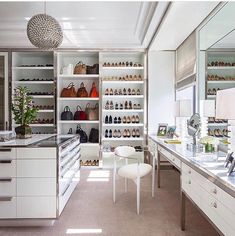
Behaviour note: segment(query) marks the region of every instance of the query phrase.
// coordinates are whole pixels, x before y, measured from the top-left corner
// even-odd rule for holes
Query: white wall
[[[174,104],[175,96],[174,89],[175,67],[175,51],[152,51],[148,53],[148,66],[149,92],[148,117],[149,133],[156,132],[158,127],[158,123],[167,123],[170,125],[174,125],[175,121],[174,116]]]

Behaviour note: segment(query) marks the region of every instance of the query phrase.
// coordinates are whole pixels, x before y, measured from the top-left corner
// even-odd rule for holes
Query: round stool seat
[[[152,169],[152,166],[148,164],[143,163],[139,163],[139,166],[136,162],[135,164],[129,164],[122,167],[118,170],[118,175],[122,177],[132,179],[136,179],[138,176],[138,167],[139,169],[139,173],[140,177],[142,177],[150,173]]]

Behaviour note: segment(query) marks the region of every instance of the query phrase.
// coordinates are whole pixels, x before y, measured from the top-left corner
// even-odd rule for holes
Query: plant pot
[[[24,139],[31,138],[32,136],[32,130],[30,126],[26,125],[22,125],[17,127],[16,126],[15,130],[17,137],[17,138]]]

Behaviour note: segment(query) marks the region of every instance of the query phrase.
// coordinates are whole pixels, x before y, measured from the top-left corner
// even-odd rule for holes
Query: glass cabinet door
[[[6,53],[1,53],[0,51],[0,130],[6,130],[8,127],[8,104],[8,63],[8,54]]]

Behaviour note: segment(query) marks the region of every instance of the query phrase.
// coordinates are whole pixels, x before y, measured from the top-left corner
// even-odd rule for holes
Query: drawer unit
[[[28,159],[30,160],[17,160],[17,177],[21,178],[22,177],[40,177],[55,178],[56,176],[56,166],[57,164],[55,159],[50,159],[32,160]]]
[[[0,178],[16,177],[16,160],[9,159],[5,159],[5,160],[0,159]]]
[[[18,148],[17,151],[17,159],[56,159],[57,154],[56,152],[56,148],[40,148],[40,152],[37,148]]]
[[[169,159],[171,159],[172,154],[162,147],[160,146],[159,145],[158,150],[161,154],[164,154],[162,155]]]
[[[17,197],[17,218],[56,218],[56,197],[48,196],[43,196],[31,197],[27,196],[29,197]]]
[[[16,179],[14,178],[0,178],[0,197],[3,196],[16,196]]]
[[[56,196],[56,178],[17,178],[17,196]]]
[[[0,160],[4,160],[8,159],[6,160],[16,159],[16,149],[14,148],[6,149],[8,148],[1,148],[0,151]]]
[[[4,197],[0,197],[0,219],[16,218],[16,197],[6,196]]]
[[[180,169],[181,169],[181,162],[178,158],[173,155],[172,154],[170,159],[172,162],[172,164],[176,166]]]

